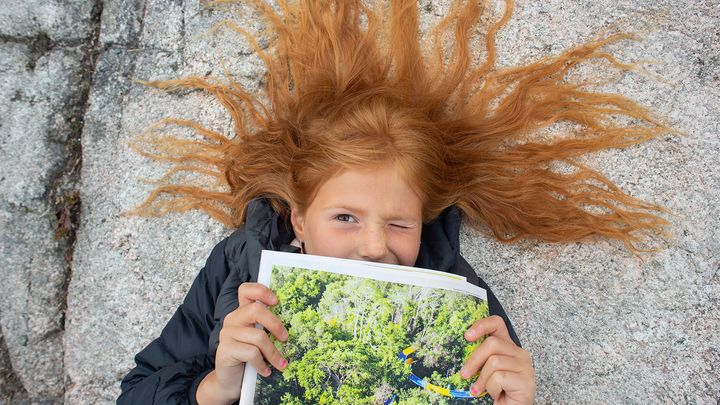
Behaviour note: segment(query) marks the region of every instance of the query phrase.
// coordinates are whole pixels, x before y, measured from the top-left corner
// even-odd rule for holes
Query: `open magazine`
[[[485,290],[467,282],[463,276],[419,268],[282,252],[262,251],[258,281],[277,293],[279,303],[270,308],[290,332],[286,343],[270,338],[289,362],[284,371],[274,370],[268,378],[260,376],[250,364],[246,365],[239,404],[310,404],[325,403],[362,404],[475,403],[490,402],[490,398],[472,398],[469,392],[470,382],[460,377],[459,372],[464,361],[480,342],[469,343],[464,338],[464,332],[478,319],[489,315]]]

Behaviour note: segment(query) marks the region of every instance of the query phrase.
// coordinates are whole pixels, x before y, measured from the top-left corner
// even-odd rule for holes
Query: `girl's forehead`
[[[384,216],[395,219],[413,217],[422,211],[422,204],[420,199],[399,173],[393,166],[371,169],[348,169],[328,179],[320,188],[312,204],[319,209],[344,209],[355,212],[361,215],[371,212],[380,213]]]
[[[383,193],[389,197],[395,194],[402,194],[413,189],[403,177],[398,169],[393,165],[378,166],[380,167],[359,169],[351,168],[343,170],[331,177],[322,184],[319,189],[320,193],[335,195],[334,192],[341,191],[348,194],[360,194],[364,195],[371,194]]]

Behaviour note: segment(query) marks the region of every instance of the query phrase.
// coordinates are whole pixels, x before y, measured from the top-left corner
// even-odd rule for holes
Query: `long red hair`
[[[513,2],[508,0],[502,18],[485,26],[484,61],[474,65],[470,37],[486,11],[476,2],[454,1],[448,14],[431,30],[423,47],[418,38],[418,13],[416,0],[392,0],[388,11],[381,2],[370,9],[362,0],[325,1],[305,0],[292,4],[279,0],[279,12],[259,0],[250,0],[274,33],[268,53],[259,47],[256,37],[229,21],[224,25],[243,35],[266,64],[265,104],[234,81],[220,83],[197,77],[144,83],[165,90],[200,89],[214,95],[233,118],[235,134],[224,135],[187,120],[169,119],[163,122],[192,129],[204,137],[202,142],[168,137],[144,137],[135,146],[139,152],[153,158],[177,163],[168,175],[181,171],[193,171],[217,179],[222,188],[161,184],[135,212],[149,214],[200,208],[230,228],[243,224],[248,201],[259,196],[269,199],[277,211],[287,215],[292,206],[304,211],[325,179],[347,167],[367,167],[390,161],[396,165],[424,202],[424,220],[432,219],[448,206],[458,205],[470,226],[490,230],[497,239],[508,242],[527,237],[558,243],[598,236],[619,240],[635,251],[645,241],[663,235],[667,222],[658,215],[664,208],[630,197],[601,174],[575,160],[588,152],[634,145],[673,131],[648,111],[622,95],[593,93],[590,82],[574,84],[566,76],[579,63],[601,59],[617,70],[631,70],[634,66],[621,63],[603,49],[606,45],[633,38],[631,34],[613,34],[522,67],[496,68],[494,37],[512,14]],[[533,135],[563,121],[573,124],[576,129],[539,140]],[[455,48],[446,56],[442,39],[452,32]],[[630,118],[631,125],[617,125],[618,117]]]

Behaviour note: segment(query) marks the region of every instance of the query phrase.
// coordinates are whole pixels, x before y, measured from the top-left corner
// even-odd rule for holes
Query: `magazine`
[[[419,268],[266,250],[262,252],[258,282],[268,286],[278,297],[278,304],[270,308],[290,332],[286,343],[270,338],[289,363],[283,372],[273,369],[269,377],[261,377],[250,364],[246,364],[239,404],[297,404],[340,403],[345,404],[490,403],[489,397],[473,398],[469,392],[471,382],[460,377],[459,372],[464,361],[480,343],[465,341],[464,332],[478,319],[489,315],[485,290],[467,282],[463,276]]]

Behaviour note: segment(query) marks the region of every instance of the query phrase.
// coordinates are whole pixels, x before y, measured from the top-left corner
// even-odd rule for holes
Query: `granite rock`
[[[0,317],[0,403],[63,401],[74,404],[114,403],[121,380],[134,365],[133,356],[155,338],[178,306],[213,245],[230,232],[201,213],[172,214],[158,219],[124,215],[145,198],[154,185],[143,179],[157,179],[168,167],[141,157],[128,149],[127,142],[163,117],[191,118],[228,135],[233,125],[217,101],[200,91],[168,94],[141,86],[135,80],[171,79],[191,75],[222,78],[225,69],[251,92],[262,86],[263,64],[241,37],[220,24],[226,18],[255,33],[263,30],[256,13],[244,4],[210,8],[201,0],[109,0],[101,2],[27,2],[0,10],[0,194],[0,222],[7,231],[0,239],[2,274]],[[605,241],[561,245],[528,241],[507,246],[466,228],[461,235],[461,251],[502,301],[525,348],[533,354],[538,386],[537,403],[716,403],[720,398],[720,204],[720,123],[720,10],[715,1],[669,0],[588,1],[551,0],[543,2],[517,2],[512,20],[497,36],[498,66],[527,63],[588,40],[601,31],[633,30],[644,37],[610,47],[622,61],[643,61],[643,72],[624,74],[601,90],[624,93],[668,120],[686,135],[669,136],[623,150],[599,153],[584,160],[634,196],[664,205],[672,212],[673,238],[666,249],[654,254],[632,255],[619,244]],[[53,240],[57,197],[77,192],[81,202],[78,228],[72,240]],[[449,0],[420,0],[421,30],[425,30],[448,11]],[[73,161],[78,159],[76,140],[81,140],[81,183],[73,185]],[[580,74],[602,73],[602,66],[588,66]],[[169,132],[192,136],[179,128]],[[492,2],[496,15],[503,7]]]

